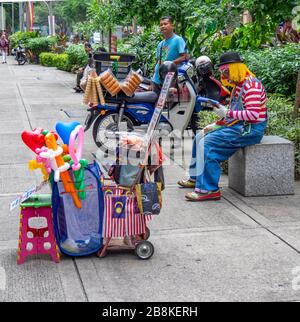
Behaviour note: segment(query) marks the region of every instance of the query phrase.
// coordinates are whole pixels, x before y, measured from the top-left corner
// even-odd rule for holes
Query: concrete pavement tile
[[[85,122],[83,121],[85,120],[87,115],[87,111],[86,111],[85,107],[83,107],[79,105],[75,106],[77,107],[71,109],[66,107],[63,108],[65,114],[73,121]]]
[[[27,170],[27,164],[29,160],[34,159],[35,159],[35,155],[23,142],[20,136],[19,141],[21,142],[16,142],[16,144],[6,145],[1,145],[1,149],[2,149],[1,153],[0,166],[7,163],[11,162],[12,158],[15,164],[24,164],[24,166]]]
[[[59,110],[48,111],[48,117],[46,114],[47,110],[43,110],[43,113],[39,114],[36,113],[38,112],[29,112],[28,114],[32,125],[33,123],[35,124],[39,122],[44,122],[48,120],[59,122],[66,122],[69,120],[65,114]],[[52,129],[55,130],[55,128]]]
[[[9,209],[11,201],[12,202],[19,196],[15,195],[10,195],[12,196],[2,197],[0,195],[0,223],[1,221],[0,230],[0,240],[3,241],[13,240],[17,240],[19,236],[19,221],[20,211],[19,207],[16,208],[10,212]],[[15,245],[16,248],[17,246],[17,241]]]
[[[0,111],[3,112],[7,110],[3,108],[6,107],[10,106],[9,110],[13,111],[14,107],[18,104],[18,102],[16,98],[14,99],[6,98],[4,94],[4,96],[0,96]]]
[[[78,275],[75,259],[62,255],[61,257],[61,261],[57,266],[61,281],[63,290],[64,290],[65,300],[68,302],[86,302],[87,298],[84,290],[82,284],[81,279]]]
[[[165,184],[167,185],[171,185],[177,187],[177,181],[178,181],[184,177],[186,176],[186,171],[180,167],[176,166],[166,165],[163,166],[165,180]],[[186,191],[191,191],[191,189],[190,189]]]
[[[186,201],[184,196],[187,191],[191,191],[191,189],[183,189],[175,187],[169,188],[167,187],[163,192],[163,205],[162,210],[159,216],[155,217],[151,226],[155,229],[161,230],[165,229],[192,228],[222,226],[226,227],[231,226],[238,226],[255,227],[257,226],[254,221],[250,220],[247,216],[243,214],[224,199],[219,201],[195,202]]]
[[[31,111],[28,113],[32,126],[38,126],[39,122],[43,123],[44,124],[48,121],[63,122],[67,123],[71,122],[76,121],[80,123],[84,126],[84,117],[79,118],[75,119],[75,118],[70,119],[67,114],[66,114],[62,111],[57,109],[53,109],[50,113],[50,111],[43,108],[39,113]],[[55,130],[55,128],[52,129]]]
[[[74,114],[75,115],[85,120],[86,110],[80,103],[81,102],[74,104],[66,104],[62,103],[58,104],[53,104],[45,102],[42,103],[38,104],[30,104],[30,107],[31,113],[37,117],[38,116],[42,118],[51,116],[53,111],[57,111],[64,114],[68,116],[68,113],[72,114],[72,118]],[[70,122],[74,120],[71,118]]]
[[[155,247],[155,254],[150,260],[142,261],[137,259],[132,252],[110,252],[104,259],[90,258],[76,260],[89,301],[119,301],[123,302],[140,301],[291,301],[300,299],[300,293],[292,290],[292,269],[300,263],[299,255],[266,231],[261,229],[247,229],[245,230],[224,231],[177,235],[174,231],[166,236],[155,236],[150,239]]]
[[[0,139],[0,145],[1,147],[10,146],[15,147],[17,146],[18,148],[26,146],[24,144],[21,138],[21,135],[22,131],[20,130],[19,132],[11,133],[5,133],[1,134]],[[0,121],[0,127],[3,123],[3,127],[5,123]]]
[[[31,99],[29,98],[39,97],[45,99],[49,97],[61,97],[62,95],[69,96],[73,95],[71,92],[67,94],[66,93],[65,94],[66,90],[62,90],[61,85],[56,87],[51,87],[47,88],[47,85],[41,84],[35,84],[34,86],[30,86],[26,87],[27,86],[22,86],[22,92],[25,97]],[[44,85],[42,86],[37,86],[39,85]]]
[[[29,171],[26,164],[12,164],[8,165],[0,165],[0,194],[17,193],[22,193],[24,192],[36,184],[41,183],[42,179],[42,175],[36,171]]]
[[[37,92],[37,91],[32,89],[30,90],[24,90],[23,88],[22,93],[23,98],[29,102],[33,101],[36,99],[41,99],[41,98],[45,101],[54,97],[61,100],[68,99],[68,97],[69,95],[71,100],[73,98],[71,95],[72,93],[66,95],[65,91],[61,91],[51,92],[44,90],[46,91],[41,91]]]
[[[37,75],[36,81],[32,82],[26,81],[26,83],[22,84],[21,85],[23,90],[27,91],[28,90],[32,89],[32,87],[36,87],[34,88],[39,89],[42,91],[47,91],[45,90],[54,91],[58,91],[62,89],[62,85],[56,82],[55,83],[55,79],[43,80],[42,77],[38,76]]]
[[[42,106],[42,105],[46,104],[50,104],[52,105],[54,109],[60,109],[64,100],[60,97],[52,97],[46,98],[40,97],[36,97],[32,98],[29,97],[25,98],[26,105],[28,106],[28,109],[30,109],[30,105],[33,104]],[[67,101],[67,104],[79,104],[78,106],[80,106],[80,102],[78,103],[78,100],[71,96],[64,99],[68,100]],[[55,107],[58,106],[59,108]]]
[[[44,255],[39,257],[36,255],[29,257],[25,263],[21,265],[17,265],[16,261],[17,257],[17,248],[13,249],[0,249],[0,264],[5,272],[6,281],[5,290],[0,291],[0,302],[7,302],[23,301],[34,302],[46,302],[65,301],[65,297],[62,286],[58,269],[58,264],[52,262],[49,255]]]
[[[94,140],[92,134],[92,130],[91,128],[86,132],[85,133],[85,138],[84,136],[85,141],[85,145],[89,145],[87,146],[92,147],[94,146],[97,150],[98,148],[94,142]],[[84,126],[83,122],[80,120],[74,120],[77,121],[82,125]]]
[[[280,227],[272,227],[272,232],[273,232],[288,243],[294,247],[300,252],[300,223],[294,224],[296,223],[290,223],[290,226]],[[299,265],[300,267],[300,263],[299,261]]]
[[[60,79],[68,80],[73,81],[76,76],[76,74],[71,73],[67,72],[57,69],[56,68],[55,73],[56,77]]]
[[[0,96],[3,97],[15,99],[15,96],[13,96],[16,94],[15,90],[16,90],[15,86],[2,86],[0,85],[1,86],[0,89]],[[10,95],[11,94],[12,94],[14,95]]]
[[[16,100],[16,93],[14,91],[10,90],[0,93],[1,96],[5,98],[5,100]],[[0,105],[2,105],[1,102],[0,100]]]
[[[55,127],[56,123],[60,121],[62,122],[66,122],[68,120],[66,119],[61,118],[59,119],[43,119],[33,118],[32,117],[31,122],[33,128],[39,127],[48,130],[55,131]]]
[[[4,126],[0,126],[0,134],[11,133],[16,133],[17,131],[21,131],[26,128],[27,124],[26,120],[22,119],[21,121],[19,120],[12,119],[4,122],[4,124],[1,122],[0,124]]]
[[[7,121],[11,121],[12,120],[22,122],[22,117],[20,113],[18,111],[19,106],[16,106],[16,104],[8,104],[10,105],[0,106],[0,125],[3,125],[4,126]]]
[[[238,193],[234,192],[230,189],[230,192],[238,198],[244,203],[256,211],[268,221],[267,225],[289,224],[296,223],[300,223],[299,199],[300,195],[300,181],[295,181],[295,195],[283,196],[254,197],[244,197]]]
[[[95,144],[84,144],[84,148],[82,158],[86,159],[90,162],[93,162],[95,158],[94,155],[97,151],[97,148]]]
[[[86,301],[86,299],[72,259],[63,257],[60,263],[55,263],[51,260],[50,255],[35,255],[29,256],[24,264],[20,265],[16,265],[17,253],[17,247],[12,249],[8,248],[0,241],[0,269],[1,274],[0,278],[5,279],[5,289],[0,289],[0,302],[7,302],[23,301],[34,302],[48,302],[81,301]]]
[[[168,162],[167,158],[163,165],[165,180],[166,184],[178,187],[177,183],[180,179],[189,177],[188,176],[188,171],[183,169],[182,167],[177,165],[173,165]],[[228,178],[226,175],[222,175],[219,183],[221,188],[222,187],[227,186],[228,182]],[[189,189],[185,191],[191,191],[193,190]]]

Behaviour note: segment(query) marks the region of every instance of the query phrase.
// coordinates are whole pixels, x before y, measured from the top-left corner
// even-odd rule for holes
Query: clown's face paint
[[[224,65],[223,65],[219,67],[219,71],[221,75],[221,80],[222,78],[228,80],[229,80],[229,66],[230,65],[226,64]]]

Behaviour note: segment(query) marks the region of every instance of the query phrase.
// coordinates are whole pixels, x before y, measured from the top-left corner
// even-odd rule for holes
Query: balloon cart
[[[49,253],[55,262],[59,262],[58,249],[62,253],[72,257],[96,254],[100,258],[105,257],[108,251],[117,249],[134,251],[137,257],[144,260],[151,258],[154,252],[154,246],[148,239],[150,235],[148,224],[154,217],[160,213],[162,202],[161,192],[164,185],[162,166],[163,156],[161,148],[155,141],[155,129],[159,121],[174,74],[170,72],[166,77],[163,87],[150,123],[147,132],[143,135],[131,132],[119,132],[117,150],[115,163],[110,166],[108,177],[104,178],[104,172],[96,161],[90,163],[82,157],[84,138],[84,130],[82,125],[77,122],[66,123],[58,122],[54,131],[48,131],[41,128],[22,132],[22,141],[35,153],[35,159],[29,161],[29,170],[40,170],[43,176],[43,182],[11,203],[11,209],[21,204],[21,212],[20,239],[18,263],[23,263],[28,254]],[[47,223],[47,229],[35,230],[28,228],[27,222],[31,216],[37,215],[46,217]],[[52,193],[46,198],[35,193],[46,183],[50,183]],[[33,236],[33,251],[26,253],[25,244],[29,242],[22,237],[29,233]],[[139,162],[134,165],[127,162],[133,154],[138,154]],[[91,93],[96,93],[98,86],[98,78],[93,78]],[[51,245],[49,249],[38,247],[41,243]],[[62,144],[58,143],[61,138]]]

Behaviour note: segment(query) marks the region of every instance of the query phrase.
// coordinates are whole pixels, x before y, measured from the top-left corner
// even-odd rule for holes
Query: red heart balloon
[[[32,131],[24,131],[21,136],[24,143],[35,153],[36,149],[45,146],[45,141],[43,133],[42,135],[43,129],[39,128],[37,128]]]

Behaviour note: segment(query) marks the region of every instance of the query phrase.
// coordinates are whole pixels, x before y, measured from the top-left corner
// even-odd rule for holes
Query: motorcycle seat
[[[126,102],[131,103],[155,103],[158,97],[158,96],[155,92],[151,91],[146,91],[148,92],[137,92],[131,97],[126,97],[125,100]]]

